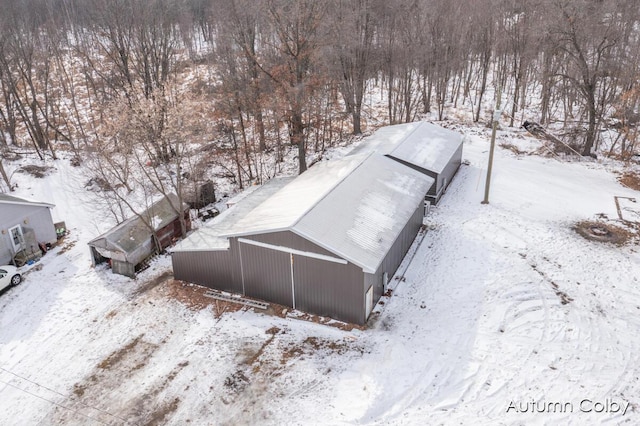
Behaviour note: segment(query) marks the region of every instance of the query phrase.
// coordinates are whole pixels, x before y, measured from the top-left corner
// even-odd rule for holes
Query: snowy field
[[[96,236],[102,220],[77,189],[78,177],[65,159],[54,163],[58,171],[44,179],[19,178],[18,196],[55,203],[54,218],[65,220],[71,232],[63,244],[46,255],[19,286],[0,294],[0,425],[189,424],[195,425],[282,424],[403,424],[640,424],[640,246],[631,244],[620,246],[586,240],[571,229],[576,222],[597,219],[599,213],[617,219],[614,196],[640,197],[640,193],[621,186],[615,178],[622,164],[590,160],[569,162],[497,148],[489,206],[482,205],[489,141],[487,129],[468,128],[463,157],[469,165],[463,165],[446,195],[428,218],[428,232],[399,270],[391,298],[384,297],[365,330],[348,330],[246,310],[218,315],[213,307],[194,309],[171,297],[170,283],[157,278],[171,269],[169,257],[161,257],[134,281],[91,266],[87,241]],[[540,145],[513,132],[501,135],[500,140],[530,151]],[[623,206],[630,215],[635,205]]]

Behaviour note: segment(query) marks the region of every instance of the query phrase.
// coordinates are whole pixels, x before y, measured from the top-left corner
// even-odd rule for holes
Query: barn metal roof
[[[228,236],[248,235],[255,233],[271,232],[288,230],[324,197],[331,191],[344,179],[360,166],[368,154],[359,156],[345,157],[340,160],[320,163],[310,168],[304,173],[298,176],[286,186],[267,199],[247,215],[241,219],[227,232]]]
[[[311,168],[274,194],[235,223],[221,236],[234,237],[286,230],[293,232],[361,267],[366,272],[373,274],[434,181],[432,178],[385,157],[375,154],[365,154],[345,157],[339,160],[321,163]]]
[[[236,204],[229,208],[181,241],[174,246],[170,251],[196,251],[225,250],[229,248],[229,243],[228,238],[220,236],[227,232],[241,219],[276,192],[294,179],[292,176],[285,178],[275,178],[268,181],[261,186],[248,188],[233,199],[238,200]]]
[[[366,160],[294,225],[293,231],[361,267],[368,273],[374,273],[383,260],[398,236],[433,183],[432,178],[382,156],[372,154]]]
[[[426,122],[416,122],[411,123],[388,126],[379,129],[371,136],[367,138],[357,147],[351,153],[358,154],[369,152],[375,152],[392,157],[435,173],[441,173],[447,165],[453,155],[459,148],[463,142],[463,136],[457,132]]]

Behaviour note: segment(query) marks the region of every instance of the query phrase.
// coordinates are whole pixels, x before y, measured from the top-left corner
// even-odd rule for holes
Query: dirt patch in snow
[[[340,321],[331,318],[298,311],[294,311],[289,308],[278,305],[282,310],[275,314],[282,317],[288,317],[330,326],[346,331],[352,331],[353,329],[364,330],[366,327]]]
[[[80,382],[75,384],[73,390],[74,397],[70,399],[64,410],[56,410],[53,414],[54,424],[63,424],[77,417],[68,417],[80,411],[87,413],[90,418],[100,423],[110,424],[123,422],[127,424],[145,424],[149,425],[164,424],[180,403],[180,398],[166,398],[162,395],[176,377],[189,363],[185,361],[178,364],[167,374],[150,380],[151,375],[145,373],[145,369],[151,368],[148,364],[160,346],[146,341],[143,335],[139,335],[121,347],[115,350],[96,365],[92,373]],[[131,393],[129,381],[138,381],[137,392]],[[121,397],[127,395],[126,399]]]
[[[343,322],[330,318],[293,310],[286,306],[270,303],[266,310],[252,308],[238,303],[228,302],[205,296],[211,289],[197,285],[177,280],[168,280],[165,294],[168,297],[177,300],[185,305],[189,308],[195,311],[201,310],[210,307],[213,311],[216,318],[227,312],[233,312],[245,309],[252,309],[257,313],[261,313],[269,315],[277,316],[281,318],[290,318],[302,320],[330,326],[346,331],[350,331],[354,329],[364,330],[365,327],[353,324]]]
[[[344,341],[329,340],[313,336],[309,336],[304,341],[299,344],[291,344],[282,351],[282,355],[280,361],[283,365],[294,359],[303,358],[308,355],[312,355],[321,351],[334,354],[343,354],[352,350],[358,350],[363,354],[363,349],[355,347],[355,346]]]
[[[60,239],[56,244],[59,246],[61,245],[61,249],[57,252],[57,256],[65,253],[72,249],[75,245],[76,244],[76,240],[64,241],[66,240],[66,236]]]
[[[624,186],[635,190],[640,191],[640,174],[633,172],[626,172],[618,177],[618,181]]]
[[[527,154],[527,152],[522,150],[515,145],[510,143],[504,142],[499,144],[500,147],[504,149],[512,151],[514,154],[519,155]]]
[[[190,309],[197,311],[211,307],[216,317],[220,316],[226,312],[233,312],[238,311],[246,307],[238,303],[228,302],[204,296],[211,289],[205,287],[176,280],[170,280],[166,282],[166,296],[179,301]]]
[[[598,221],[582,221],[575,224],[573,228],[576,232],[584,238],[592,241],[612,243],[618,245],[624,245],[636,237],[636,234],[627,229],[609,223]]]
[[[134,292],[133,296],[134,298],[142,295],[157,287],[161,284],[173,277],[172,272],[170,271],[165,271],[165,272],[143,284]]]
[[[43,178],[51,173],[55,168],[48,166],[42,166],[30,164],[31,165],[25,165],[16,171],[20,173],[25,173],[30,175],[36,178]]]
[[[143,335],[140,335],[122,347],[113,352],[98,363],[94,372],[83,381],[74,385],[73,393],[78,397],[82,397],[89,393],[94,393],[99,388],[104,392],[112,385],[117,388],[118,383],[113,383],[109,384],[109,379],[113,372],[129,375],[145,366],[147,361],[156,350],[158,346],[142,341]]]

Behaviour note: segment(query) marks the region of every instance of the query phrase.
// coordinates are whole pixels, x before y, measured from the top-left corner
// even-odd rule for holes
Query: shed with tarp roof
[[[88,243],[91,251],[93,265],[108,262],[114,273],[124,275],[133,278],[138,270],[143,266],[145,260],[169,246],[182,235],[179,211],[183,216],[187,230],[190,230],[189,207],[183,203],[181,207],[176,194],[169,194],[160,200],[154,203],[147,209],[138,215],[133,216]]]

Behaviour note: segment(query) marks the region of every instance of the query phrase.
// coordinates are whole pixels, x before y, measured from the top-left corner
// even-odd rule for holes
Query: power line
[[[0,383],[10,386],[16,389],[35,397],[72,412],[79,415],[104,425],[108,425],[108,423],[102,421],[82,413],[72,408],[65,406],[61,404],[38,395],[25,389],[19,387],[8,382],[0,380]]]
[[[54,393],[62,397],[66,400],[73,400],[64,394],[39,383],[36,382],[4,368],[0,366],[0,370],[1,370],[18,378]],[[123,418],[113,414],[107,411],[94,406],[88,404],[79,399],[74,399],[73,401],[77,402],[84,407],[95,410],[112,417],[122,421],[122,422],[127,423],[127,420]],[[1,382],[20,390],[25,390],[9,383],[2,381]],[[45,400],[47,399],[38,396],[27,391],[24,391]],[[67,408],[61,405],[51,401],[49,401],[63,408]],[[75,410],[68,408],[69,410],[75,411]],[[93,420],[100,421],[90,417]]]

